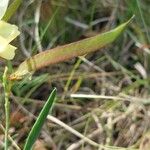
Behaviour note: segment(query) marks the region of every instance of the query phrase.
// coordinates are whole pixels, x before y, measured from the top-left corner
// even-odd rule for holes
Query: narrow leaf
[[[9,0],[1,0],[0,3],[0,21],[6,12],[8,6]]]
[[[7,21],[10,19],[17,10],[22,2],[22,0],[14,0],[10,6],[8,8],[3,18],[2,19],[2,20]]]
[[[40,113],[37,119],[30,132],[27,138],[25,145],[24,150],[31,150],[33,145],[38,137],[42,127],[46,119],[48,114],[49,114],[49,111],[51,111],[52,107],[53,106],[56,95],[56,89],[54,89],[50,95],[48,99]]]
[[[101,34],[97,35],[93,37],[82,40],[62,46],[57,47],[40,53],[26,60],[20,64],[16,72],[10,76],[10,80],[21,79],[24,75],[29,74],[30,74],[35,71],[46,66],[48,66],[52,64],[54,64],[65,61],[66,60],[79,56],[92,52],[93,52],[113,42],[124,30],[130,22],[131,21],[133,17],[130,20],[122,24],[116,28],[108,32]]]

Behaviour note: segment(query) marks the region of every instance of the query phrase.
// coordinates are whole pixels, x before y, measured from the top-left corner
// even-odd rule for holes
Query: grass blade
[[[130,22],[131,21],[133,17],[131,19],[126,22],[122,24],[116,28],[108,32],[101,34],[97,35],[93,37],[82,40],[62,46],[57,47],[50,50],[45,51],[38,54],[26,60],[22,63],[19,66],[16,72],[10,76],[10,80],[21,79],[24,75],[29,74],[39,69],[49,65],[54,64],[65,61],[66,60],[79,56],[92,52],[93,52],[113,42],[124,30]]]
[[[21,4],[22,2],[22,0],[14,0],[10,6],[8,8],[3,18],[2,19],[2,20],[7,21],[8,21],[17,10]]]
[[[54,102],[56,95],[56,89],[54,89],[50,95],[48,99],[40,113],[37,119],[30,132],[27,138],[25,145],[24,150],[31,150],[33,145],[38,137],[38,136],[45,121],[50,110],[51,110],[54,103]]]

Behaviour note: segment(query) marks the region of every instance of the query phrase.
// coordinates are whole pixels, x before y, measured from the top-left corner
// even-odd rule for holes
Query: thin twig
[[[99,147],[100,145],[92,140],[86,137],[74,129],[64,123],[58,119],[50,115],[49,116],[48,114],[47,119],[59,125],[67,130],[78,137],[82,139],[86,142],[90,144],[91,145],[96,146],[94,147]]]
[[[42,47],[41,41],[39,33],[39,27],[40,13],[41,5],[42,1],[40,0],[39,0],[37,6],[35,13],[35,40],[37,47],[38,51],[41,52],[43,48]]]

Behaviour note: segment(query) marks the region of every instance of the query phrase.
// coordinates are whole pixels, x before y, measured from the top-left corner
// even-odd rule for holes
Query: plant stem
[[[8,93],[5,93],[5,119],[6,117],[5,126],[5,150],[8,150],[8,138],[9,124],[9,117],[10,109],[10,105]]]
[[[7,79],[7,73],[8,69],[6,66],[3,76],[3,84],[5,96],[5,148],[3,149],[8,150],[8,139],[9,125],[9,120],[10,108],[9,95],[10,91],[9,93],[9,87]]]

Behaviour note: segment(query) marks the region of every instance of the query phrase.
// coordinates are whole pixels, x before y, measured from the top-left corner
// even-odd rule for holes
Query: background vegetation
[[[150,114],[149,110],[150,100],[149,96],[150,88],[149,84],[150,52],[149,46],[150,40],[150,20],[149,18],[150,12],[149,8],[150,4],[149,0],[93,0],[29,0],[23,2],[17,13],[13,17],[11,21],[19,26],[21,33],[20,37],[15,42],[18,48],[16,57],[12,62],[8,62],[9,66],[17,67],[23,61],[27,58],[42,51],[61,45],[87,38],[109,30],[121,23],[128,20],[135,13],[135,18],[124,33],[121,35],[117,41],[101,50],[85,56],[77,58],[42,69],[35,73],[30,81],[26,78],[20,81],[15,82],[11,95],[11,128],[10,133],[20,148],[24,143],[26,138],[36,118],[53,88],[57,87],[57,99],[52,114],[45,123],[39,138],[36,143],[34,149],[39,150],[51,149],[54,150],[74,150],[78,149],[85,150],[91,150],[98,149],[89,141],[85,142],[74,133],[74,129],[83,135],[102,145],[109,145],[106,149],[118,149],[115,147],[125,147],[119,149],[138,149],[145,150],[144,146],[150,143],[150,136],[148,135],[150,127]],[[4,121],[3,103],[0,103],[0,114],[3,121]],[[2,140],[4,136],[2,131],[0,131],[0,141],[3,145]],[[2,74],[5,62],[1,60],[1,72]],[[11,149],[17,148],[11,145]],[[4,95],[1,94],[1,101]],[[60,124],[56,119],[61,120]]]

